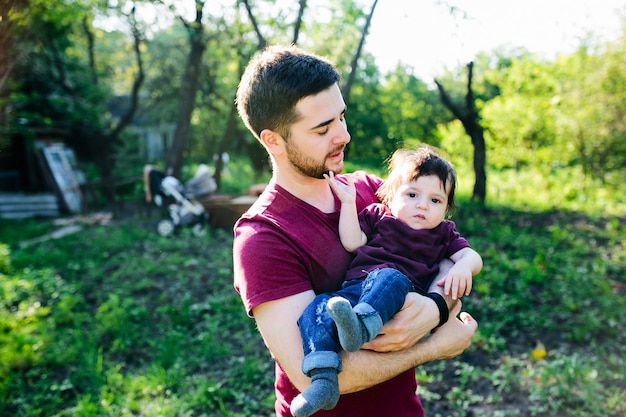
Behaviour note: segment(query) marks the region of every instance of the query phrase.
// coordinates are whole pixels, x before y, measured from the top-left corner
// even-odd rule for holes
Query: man
[[[276,362],[276,417],[291,417],[290,406],[292,399],[308,387],[310,381],[301,365],[304,355],[297,320],[317,293],[334,291],[340,288],[351,256],[342,246],[338,236],[339,203],[322,174],[331,171],[338,175],[343,169],[344,148],[351,140],[344,117],[346,108],[338,86],[340,77],[335,67],[328,61],[293,47],[270,47],[251,60],[241,80],[237,94],[238,110],[245,124],[266,149],[272,162],[273,174],[271,182],[256,202],[235,224],[234,255],[234,283],[248,314],[253,317],[266,344]],[[443,315],[432,299],[411,292],[407,297],[404,307],[383,329],[380,336],[353,353],[342,353],[339,378],[341,398],[334,409],[318,412],[314,416],[375,416],[416,417],[423,416],[422,406],[416,394],[414,367],[430,361],[455,357],[469,346],[478,324],[466,313],[461,313],[461,320],[457,319],[461,307],[459,302],[452,310],[451,319],[425,340],[420,340],[439,324]],[[353,175],[357,193],[357,210],[377,201],[375,193],[382,180],[359,171]],[[339,174],[336,179],[346,181]]]

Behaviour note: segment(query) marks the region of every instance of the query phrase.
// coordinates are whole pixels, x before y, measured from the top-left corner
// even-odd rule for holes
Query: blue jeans
[[[366,314],[378,314],[384,323],[390,320],[401,308],[404,304],[406,296],[414,288],[412,283],[403,273],[391,268],[384,268],[372,271],[365,278],[361,279],[346,281],[342,284],[342,289],[336,292],[319,294],[305,310],[299,319],[298,324],[302,337],[305,357],[303,363],[303,371],[307,376],[311,370],[326,367],[333,367],[337,362],[338,355],[341,349],[335,323],[326,310],[326,304],[331,297],[340,296],[348,300],[353,307],[360,303],[366,303],[374,309]]]

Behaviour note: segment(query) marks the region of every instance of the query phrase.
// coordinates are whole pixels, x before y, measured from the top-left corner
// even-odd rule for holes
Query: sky
[[[626,0],[449,0],[463,11],[452,15],[447,7],[435,4],[435,0],[379,0],[374,14],[365,48],[376,57],[378,67],[384,72],[392,70],[400,60],[413,67],[415,76],[425,81],[439,75],[446,69],[453,69],[468,63],[480,52],[489,52],[501,46],[512,47],[523,47],[543,58],[552,59],[559,53],[568,53],[576,50],[589,33],[602,40],[617,40],[621,33],[622,19],[626,17]]]

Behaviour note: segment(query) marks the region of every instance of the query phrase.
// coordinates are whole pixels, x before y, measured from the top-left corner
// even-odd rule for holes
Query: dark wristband
[[[438,325],[434,328],[438,328],[447,322],[449,317],[449,312],[447,304],[444,298],[440,293],[431,292],[426,294],[427,297],[433,300],[436,304],[438,308],[440,316],[440,320]]]

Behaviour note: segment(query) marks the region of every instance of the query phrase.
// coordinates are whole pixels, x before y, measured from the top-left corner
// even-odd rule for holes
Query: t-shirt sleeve
[[[371,239],[376,227],[377,222],[380,220],[385,212],[385,206],[378,203],[374,203],[369,205],[359,212],[358,218],[360,226],[362,231],[366,236],[368,241]]]
[[[448,258],[455,253],[462,249],[470,246],[468,241],[463,237],[459,233],[455,228],[455,223],[446,219],[445,224],[448,235],[449,242],[448,249],[444,258]]]
[[[247,313],[252,317],[252,310],[260,304],[297,294],[312,289],[303,261],[297,249],[277,230],[271,225],[256,222],[240,222],[235,231],[235,237],[233,247],[234,287],[240,295]]]

